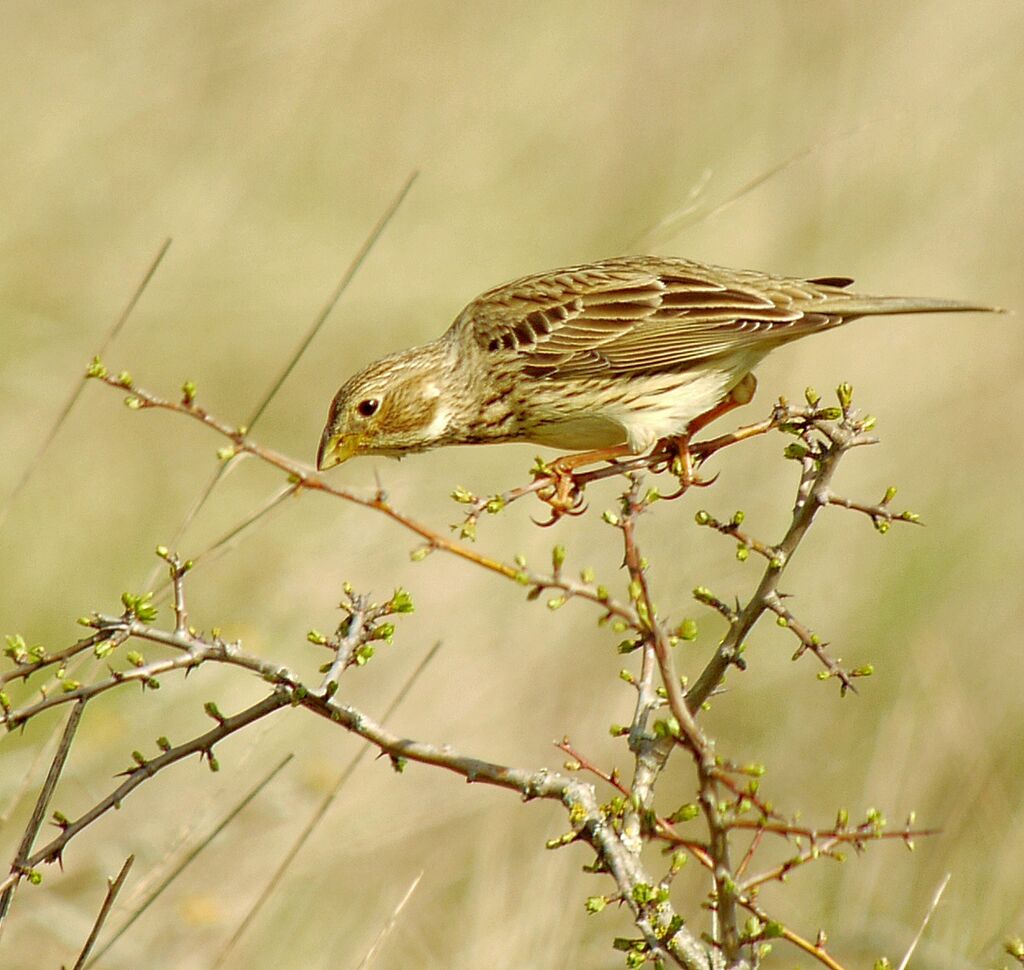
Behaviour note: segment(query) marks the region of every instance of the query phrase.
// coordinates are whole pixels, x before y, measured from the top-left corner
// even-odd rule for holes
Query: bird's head
[[[328,469],[356,455],[371,454],[399,457],[408,453],[426,450],[438,444],[448,429],[451,413],[445,401],[445,371],[434,355],[426,352],[428,348],[419,348],[382,359],[350,378],[335,395],[321,439],[317,457],[318,470]]]

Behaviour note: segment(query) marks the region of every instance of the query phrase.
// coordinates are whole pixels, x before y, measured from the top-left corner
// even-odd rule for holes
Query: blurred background
[[[330,398],[348,374],[384,353],[435,337],[477,292],[518,275],[639,250],[795,275],[853,275],[862,291],[991,301],[1017,314],[872,319],[781,351],[759,369],[760,395],[739,421],[763,417],[775,397],[852,381],[883,442],[847,458],[836,487],[874,502],[891,483],[928,524],[879,536],[862,515],[824,513],[785,580],[795,610],[849,665],[875,664],[877,675],[843,700],[784,631],[765,623],[705,723],[729,758],[766,763],[765,795],[809,824],[830,825],[839,806],[941,829],[913,852],[886,843],[846,862],[816,864],[763,891],[761,905],[808,938],[825,927],[834,953],[851,967],[904,953],[945,873],[951,882],[912,967],[991,967],[1007,935],[1024,932],[1024,697],[1020,419],[1024,117],[1024,7],[1016,0],[833,3],[561,2],[538,4],[432,2],[64,3],[8,4],[0,47],[2,234],[0,269],[0,497],[8,512],[0,537],[0,627],[57,650],[81,634],[73,620],[151,582],[155,545],[170,542],[216,463],[217,438],[176,415],[129,412],[111,389],[89,385],[24,489],[8,499],[165,237],[174,243],[105,362],[165,394],[194,379],[202,403],[228,421],[244,421],[304,334],[376,221],[413,171],[420,173],[406,201],[256,431],[262,443],[311,462]],[[204,560],[189,580],[191,621],[312,676],[324,658],[304,641],[307,628],[334,629],[342,581],[384,597],[401,584],[418,606],[370,666],[345,676],[340,695],[378,717],[434,642],[443,646],[391,723],[398,732],[518,766],[559,765],[551,740],[565,735],[600,765],[630,767],[608,724],[629,719],[634,694],[617,677],[616,639],[579,603],[552,614],[511,585],[442,555],[411,563],[412,538],[382,518],[319,495],[288,502],[222,555]],[[609,939],[632,929],[624,912],[585,917],[582,902],[611,883],[581,872],[583,849],[542,850],[567,827],[563,811],[412,765],[401,775],[368,757],[225,966],[356,967],[418,873],[424,875],[372,964],[378,968],[618,967]],[[69,846],[64,867],[19,892],[2,948],[6,968],[70,964],[126,854],[138,856],[111,926],[287,751],[298,756],[105,956],[102,967],[209,968],[279,860],[360,745],[314,717],[288,711],[218,748],[220,774],[193,760],[166,773]],[[750,593],[758,566],[736,562],[731,543],[694,526],[697,507],[724,517],[743,507],[751,533],[773,541],[787,521],[796,475],[777,436],[717,457],[718,485],[656,510],[641,533],[662,611],[699,620],[701,636],[678,660],[695,675],[723,628],[688,592],[702,583],[726,599]],[[208,728],[204,700],[233,713],[263,690],[245,674],[206,667],[187,681],[167,676],[159,693],[110,695],[90,705],[53,807],[73,817],[107,793],[135,748],[153,754],[158,734],[179,742]],[[378,477],[399,507],[443,529],[460,515],[447,493],[458,484],[485,495],[525,482],[535,447],[443,450],[401,463],[363,458],[331,473],[331,481],[369,493]],[[593,516],[539,531],[526,501],[481,524],[480,549],[546,566],[555,541],[607,583],[623,585],[615,534]],[[25,776],[43,777],[63,710],[2,741],[3,857],[11,859],[37,786],[17,795]],[[249,461],[227,478],[178,546],[196,556],[272,494],[279,477]],[[682,756],[662,793],[664,809],[693,796]],[[706,885],[693,865],[679,903],[690,916]],[[587,492],[595,513],[615,504],[616,485],[606,481]],[[798,952],[775,951],[778,966],[810,966]]]

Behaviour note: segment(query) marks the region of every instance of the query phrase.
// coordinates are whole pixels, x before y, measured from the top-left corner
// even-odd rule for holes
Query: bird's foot
[[[679,479],[679,487],[676,492],[661,497],[668,499],[678,498],[692,487],[708,487],[717,480],[717,473],[709,479],[698,478],[696,470],[701,458],[694,455],[690,448],[690,435],[664,438],[654,453],[663,453],[665,461],[664,467]]]
[[[551,519],[539,524],[546,527],[552,525],[565,515],[580,516],[588,509],[583,500],[583,483],[575,471],[584,466],[604,461],[614,464],[614,459],[632,454],[628,444],[564,456],[549,464],[544,463],[539,459],[532,472],[536,484],[540,485],[537,491],[537,496],[551,508]]]
[[[550,527],[566,515],[575,516],[583,515],[587,508],[583,496],[583,489],[573,473],[573,463],[566,459],[560,459],[544,469],[542,475],[550,481],[537,491],[538,496],[550,509],[550,519],[535,523],[543,527]],[[535,473],[540,478],[542,473]]]

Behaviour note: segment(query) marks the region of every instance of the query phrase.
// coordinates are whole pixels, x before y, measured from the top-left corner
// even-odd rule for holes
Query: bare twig
[[[42,824],[55,789],[64,767],[84,710],[84,701],[79,701],[74,706],[68,718],[45,780],[37,798],[31,817],[26,827],[11,867],[11,873],[2,885],[0,893],[0,930],[3,926],[10,908],[14,892],[21,878],[29,873],[36,864],[30,851]]]
[[[126,879],[134,861],[134,855],[129,855],[115,879],[108,881],[108,888],[103,903],[95,921],[89,936],[76,961],[73,970],[83,970],[100,931],[103,926],[117,896]]]
[[[337,797],[371,749],[364,746],[357,753],[324,798],[290,848],[284,855],[281,862],[268,880],[266,885],[219,954],[211,969],[221,967],[276,888],[281,886],[285,874],[296,858],[300,850],[323,820]],[[382,722],[386,723],[405,699],[412,687],[436,656],[441,646],[438,641],[424,657],[399,690],[382,716]]]
[[[245,424],[250,430],[257,424],[267,408],[318,334],[405,199],[418,176],[418,171],[413,171],[372,229],[342,275],[338,283],[319,313],[278,374],[258,401]],[[179,546],[185,533],[233,463],[231,459],[219,465],[184,517],[171,544],[173,548]],[[144,584],[147,588],[152,587],[156,576],[154,572],[149,581]]]
[[[278,775],[290,762],[295,755],[289,753],[234,806],[214,828],[210,833],[192,847],[185,855],[133,911],[130,916],[88,964],[89,967],[101,959],[178,877],[214,840]]]
[[[802,472],[791,523],[782,540],[773,546],[764,546],[772,552],[757,589],[737,616],[730,618],[730,627],[713,657],[687,694],[688,704],[695,709],[702,705],[720,685],[729,666],[740,662],[740,655],[747,636],[764,613],[780,603],[778,587],[785,570],[819,510],[830,503],[832,495],[829,486],[839,463],[849,449],[871,442],[863,433],[870,426],[868,420],[861,420],[849,407],[850,390],[845,385],[840,388],[841,409],[819,409],[815,400],[808,409],[780,405],[776,415],[778,426],[796,430],[800,443],[791,447],[790,456],[801,461]],[[844,688],[850,687],[849,677],[835,665],[829,668],[839,679]],[[806,646],[820,647],[809,633]]]
[[[34,868],[42,864],[60,860],[65,847],[75,836],[101,816],[118,807],[133,790],[167,766],[198,752],[209,760],[214,745],[224,738],[290,703],[290,693],[283,689],[279,689],[235,716],[220,719],[217,727],[207,733],[171,749],[154,759],[138,764],[127,772],[128,777],[110,793],[77,819],[73,821],[60,820],[61,831],[58,836],[25,859],[19,868],[0,883],[0,892],[4,892],[18,881],[25,870]]]
[[[938,907],[951,878],[952,873],[946,873],[936,890],[933,896],[919,928],[896,970],[906,970],[913,955],[931,919]]]
[[[85,387],[85,381],[79,379],[53,424],[45,436],[11,492],[0,506],[0,527],[1,529],[12,506],[28,483],[38,467],[78,401]],[[153,277],[170,247],[172,240],[167,238],[152,261],[123,310],[102,341],[96,352],[97,356],[103,356],[120,333]]]
[[[367,970],[379,950],[396,925],[399,916],[420,883],[424,873],[421,871],[410,884],[402,898],[395,907],[390,915],[388,920],[382,928],[364,957],[358,966],[357,970]]]

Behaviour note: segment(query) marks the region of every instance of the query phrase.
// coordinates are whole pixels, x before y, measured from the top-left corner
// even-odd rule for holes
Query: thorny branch
[[[0,676],[0,685],[27,681],[40,670],[55,672],[60,688],[17,707],[0,691],[1,720],[10,730],[54,707],[74,703],[79,714],[90,699],[130,683],[158,687],[157,678],[210,662],[239,666],[270,684],[266,698],[229,718],[207,704],[215,728],[176,746],[160,738],[161,753],[150,760],[137,751],[122,783],[73,822],[55,812],[60,834],[40,849],[19,853],[0,889],[6,896],[25,875],[35,879],[38,866],[61,859],[67,843],[148,779],[194,753],[216,768],[215,744],[284,706],[302,707],[367,740],[401,769],[407,761],[444,768],[469,780],[514,789],[526,798],[556,799],[567,807],[571,830],[550,847],[584,841],[598,854],[595,869],[612,875],[617,892],[588,901],[590,912],[614,900],[629,905],[641,937],[621,942],[629,966],[666,960],[687,968],[747,967],[758,962],[767,940],[779,936],[815,956],[823,966],[839,967],[820,942],[813,944],[769,919],[753,900],[757,889],[820,857],[836,858],[843,847],[883,839],[911,840],[926,833],[907,824],[900,832],[887,831],[879,816],[852,828],[841,817],[830,830],[807,829],[775,812],[758,794],[760,766],[734,767],[722,759],[696,719],[731,667],[743,668],[745,642],[761,616],[770,612],[799,639],[796,656],[810,650],[845,690],[869,669],[847,671],[827,653],[826,646],[785,605],[779,581],[818,511],[829,504],[860,511],[882,532],[894,521],[916,522],[916,515],[890,511],[894,489],[875,505],[839,497],[830,487],[838,464],[848,450],[867,443],[872,421],[853,411],[849,387],[839,388],[839,407],[823,407],[811,391],[804,407],[781,400],[766,420],[690,447],[698,464],[726,447],[775,430],[795,436],[786,456],[799,462],[801,473],[791,524],[778,543],[764,542],[743,529],[741,512],[723,522],[702,511],[696,521],[737,541],[740,559],[752,551],[767,562],[760,581],[746,603],[734,608],[701,587],[694,596],[724,616],[729,628],[714,654],[690,689],[676,670],[672,647],[688,633],[671,627],[658,615],[636,532],[640,518],[661,496],[656,489],[643,490],[643,470],[661,471],[671,465],[667,453],[643,456],[575,474],[576,488],[617,474],[628,477],[620,514],[606,513],[604,519],[621,532],[629,595],[621,601],[586,573],[576,580],[563,575],[565,550],[556,545],[550,572],[531,571],[522,559],[504,563],[409,517],[391,505],[382,489],[367,497],[332,485],[302,464],[263,447],[196,403],[195,386],[185,383],[180,401],[166,399],[137,388],[129,374],[112,375],[95,359],[87,375],[128,393],[129,407],[172,411],[199,421],[230,441],[219,454],[224,461],[246,453],[286,473],[292,492],[317,491],[380,513],[422,540],[414,559],[440,550],[526,587],[529,600],[551,591],[551,609],[573,598],[594,604],[602,621],[630,636],[619,649],[639,652],[640,672],[623,676],[638,692],[631,725],[622,729],[634,761],[631,782],[590,762],[564,740],[570,774],[499,765],[439,746],[393,735],[367,715],[338,699],[342,675],[372,658],[375,641],[390,640],[395,627],[387,618],[412,609],[403,590],[381,605],[345,586],[344,619],[331,637],[311,632],[309,640],[333,653],[316,687],[286,668],[243,651],[241,645],[199,633],[189,625],[184,580],[194,564],[160,547],[171,580],[173,629],[158,628],[149,594],[125,597],[122,616],[94,614],[81,620],[93,633],[53,654],[10,637],[7,652],[15,667]],[[710,871],[712,884],[708,902],[715,922],[707,940],[687,928],[670,901],[671,882],[687,854]],[[109,676],[83,685],[63,673],[70,658],[88,652],[106,659],[131,640],[171,650],[171,655],[150,661],[128,651],[128,667],[111,667]],[[694,762],[696,802],[667,813],[655,809],[655,786],[677,746]],[[479,519],[552,485],[539,465],[530,484],[484,500],[460,489],[453,496],[469,508],[459,534],[473,539]],[[761,844],[770,837],[795,843],[794,855],[782,862],[748,875]],[[656,880],[641,862],[641,848],[652,840],[676,851],[666,875]],[[571,777],[586,770],[616,793],[609,804],[599,802],[596,786]],[[678,826],[702,815],[707,838],[685,836]],[[736,836],[753,833],[738,864],[731,859]],[[739,909],[755,914],[741,928]]]

